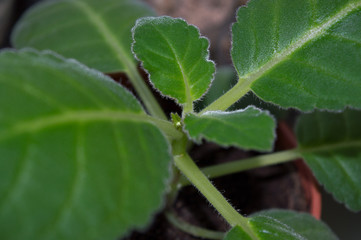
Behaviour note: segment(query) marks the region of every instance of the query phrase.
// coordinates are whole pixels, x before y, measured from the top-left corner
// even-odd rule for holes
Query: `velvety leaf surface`
[[[316,240],[314,239],[323,240],[338,240],[337,236],[333,233],[327,225],[322,222],[315,219],[310,215],[303,213],[297,213],[292,211],[282,210],[267,210],[251,215],[249,222],[252,229],[254,230],[255,236],[251,237],[238,226],[235,227],[226,235],[225,240]]]
[[[263,111],[253,107],[249,107],[245,109],[230,112],[214,111],[206,112],[200,115],[192,114],[187,114],[184,120],[185,129],[193,139],[199,142],[203,138],[212,141],[224,146],[236,146],[244,149],[263,150],[272,150],[274,138],[275,138],[275,122],[268,112]]]
[[[139,1],[135,0],[60,0],[56,1],[45,1],[30,9],[21,19],[17,24],[12,36],[12,43],[16,48],[29,47],[33,47],[39,49],[50,49],[59,53],[66,57],[76,59],[90,67],[94,68],[107,73],[114,72],[125,71],[129,64],[133,64],[135,60],[131,51],[131,29],[134,25],[136,20],[141,17],[155,15],[149,8]]]
[[[165,182],[169,176],[168,166],[171,159],[168,143],[158,128],[151,124],[136,99],[128,92],[108,78],[74,61],[65,60],[51,53],[43,53],[28,50],[19,52],[7,51],[0,53],[0,239],[14,240],[27,239],[32,240],[85,239],[115,239],[125,234],[130,228],[143,226],[151,220],[151,215],[160,207],[165,186]]]
[[[208,48],[209,44],[207,39],[200,36],[198,29],[195,26],[189,25],[183,20],[164,16],[162,17],[151,17],[138,20],[133,30],[133,39],[134,37],[133,49],[138,59],[142,61],[145,69],[149,72],[152,83],[165,95],[175,98],[182,104],[192,105],[193,101],[199,99],[207,90],[211,82],[215,68],[214,63],[208,60]]]
[[[237,226],[235,226],[228,232],[224,239],[225,240],[253,240],[255,239],[251,237],[246,233],[245,233],[241,227]]]
[[[346,106],[361,108],[361,0],[316,0],[312,1],[304,0],[251,0],[246,7],[239,8],[237,20],[232,29],[233,39],[232,58],[239,75],[240,81],[244,88],[248,87],[264,100],[273,102],[284,107],[294,107],[303,110],[310,110],[314,108],[329,109],[342,109]]]
[[[301,153],[318,180],[328,191],[332,193],[337,200],[346,204],[347,207],[355,211],[361,210],[361,130],[360,126],[361,120],[361,112],[347,109],[342,113],[316,112],[302,116],[299,121],[297,127],[297,136]]]
[[[286,224],[290,227],[296,232],[305,238],[311,240],[317,239],[318,240],[337,240],[338,238],[332,231],[324,222],[317,220],[312,216],[308,214],[304,213],[300,213],[288,210],[273,209],[275,210],[270,210],[262,211],[252,215],[252,218],[259,217],[270,217],[276,219],[276,220]]]

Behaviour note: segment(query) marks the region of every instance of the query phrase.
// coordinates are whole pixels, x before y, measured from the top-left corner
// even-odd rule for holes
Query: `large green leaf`
[[[137,0],[59,0],[57,1],[45,1],[30,9],[21,19],[17,24],[12,36],[12,43],[16,48],[29,47],[33,47],[39,49],[50,49],[59,53],[66,57],[74,58],[90,67],[95,68],[103,72],[114,72],[125,71],[131,65],[133,65],[135,60],[131,51],[131,30],[137,18],[154,15],[151,9]]]
[[[239,8],[237,20],[232,29],[233,39],[232,57],[240,79],[238,86],[241,89],[251,89],[264,100],[273,102],[284,107],[294,107],[303,110],[310,110],[314,108],[331,109],[342,109],[346,106],[361,108],[361,0],[297,0],[251,0],[247,7]]]
[[[60,239],[114,239],[128,232],[131,228],[143,226],[150,220],[151,216],[161,205],[166,180],[169,176],[168,166],[171,159],[168,143],[159,129],[149,122],[150,117],[146,115],[137,101],[131,94],[99,72],[93,71],[74,61],[65,60],[51,53],[43,53],[28,50],[19,52],[5,51],[0,54],[0,239],[14,240],[19,239],[39,240]]]
[[[253,238],[243,231],[241,227],[237,226],[230,230],[224,240],[316,240],[338,240],[337,236],[333,233],[327,225],[322,222],[315,219],[310,215],[303,213],[297,213],[292,211],[282,210],[267,210],[251,215],[249,222],[251,227],[255,234]]]
[[[355,211],[361,210],[361,130],[360,126],[361,120],[361,112],[354,110],[346,110],[342,113],[316,112],[302,116],[297,126],[297,135],[300,146],[300,151],[320,183],[324,185],[326,189],[332,193],[337,200],[345,203],[347,207]]]
[[[191,114],[186,115],[184,121],[185,127],[184,125],[185,130],[189,133],[190,137],[199,142],[203,138],[217,143],[224,146],[236,146],[244,149],[263,150],[272,150],[274,138],[275,138],[275,122],[272,116],[270,116],[268,112],[263,111],[253,107],[245,108],[247,109],[230,112],[215,111],[207,112],[201,115]]]
[[[193,101],[199,99],[207,90],[211,82],[215,68],[214,63],[208,60],[208,40],[200,36],[198,29],[194,26],[188,24],[183,20],[164,16],[162,17],[151,17],[138,20],[133,30],[133,39],[134,37],[133,49],[138,59],[142,61],[145,68],[150,74],[150,78],[153,84],[165,95],[175,98],[179,103],[187,105],[190,109]]]

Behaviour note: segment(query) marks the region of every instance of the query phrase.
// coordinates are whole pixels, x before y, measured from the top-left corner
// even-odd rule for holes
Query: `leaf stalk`
[[[214,178],[232,174],[247,170],[278,164],[294,160],[301,157],[301,152],[297,148],[295,149],[287,150],[269,154],[263,155],[258,156],[245,159],[242,159],[230,162],[203,168],[202,171],[209,178]],[[179,180],[179,182],[183,187],[190,184],[188,180],[184,177]]]
[[[241,98],[247,94],[251,89],[250,88],[250,82],[246,81],[242,81],[240,79],[236,85],[235,85],[223,95],[216,100],[200,112],[200,114],[202,114],[208,111],[215,111],[219,110],[224,111],[226,110],[239,100]]]
[[[244,217],[237,212],[223,196],[212,184],[209,180],[202,172],[190,157],[188,154],[184,153],[183,154],[175,155],[174,160],[175,164],[180,170],[189,180],[206,198],[217,210],[226,220],[231,226],[238,226],[242,227],[244,231],[248,233],[250,236],[254,236],[253,230],[252,230],[246,217]]]
[[[169,222],[173,224],[174,226],[187,233],[194,236],[209,239],[220,240],[224,238],[226,233],[210,230],[190,224],[177,217],[175,213],[169,211],[165,213],[165,215]]]
[[[138,72],[136,68],[133,64],[128,64],[126,72],[130,79],[136,91],[147,109],[152,116],[165,120],[167,120],[167,118],[165,114],[159,104],[150,90],[144,82],[143,79]]]

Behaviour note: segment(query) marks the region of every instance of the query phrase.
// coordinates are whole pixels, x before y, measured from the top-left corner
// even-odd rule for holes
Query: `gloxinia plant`
[[[197,28],[181,19],[166,16],[156,17],[150,8],[138,1],[126,0],[60,0],[43,2],[28,10],[13,30],[12,41],[14,48],[0,51],[0,238],[8,240],[95,239],[109,240],[124,237],[132,230],[147,226],[156,212],[164,210],[165,202],[175,200],[165,195],[176,195],[182,178],[175,178],[180,172],[196,187],[230,225],[229,233],[219,233],[203,230],[207,238],[233,240],[291,240],[338,239],[325,224],[304,213],[284,210],[266,210],[246,217],[240,214],[208,180],[212,177],[303,158],[321,184],[352,211],[361,211],[361,112],[356,109],[361,109],[361,0],[251,0],[246,6],[238,9],[236,22],[232,27],[232,59],[239,81],[221,96],[200,111],[195,111],[194,102],[202,98],[210,87],[215,73],[215,65],[209,58],[209,41],[201,36]],[[296,129],[299,146],[293,149],[272,153],[275,136],[276,119],[267,111],[251,106],[244,109],[226,110],[251,91],[265,101],[286,109],[293,108],[303,112],[298,121]],[[232,146],[247,150],[256,150],[263,154],[259,157],[200,169],[188,154],[190,144],[201,144],[203,139],[227,147]],[[174,99],[182,108],[182,114],[166,115],[137,70],[138,60],[147,73],[152,86],[165,97]],[[136,97],[105,74],[122,72],[127,75],[137,93]]]

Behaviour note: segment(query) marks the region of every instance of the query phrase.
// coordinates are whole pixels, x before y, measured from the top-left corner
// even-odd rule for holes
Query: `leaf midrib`
[[[74,123],[105,122],[118,122],[122,121],[139,122],[149,122],[160,121],[140,112],[128,112],[117,110],[84,110],[80,111],[73,111],[65,112],[58,114],[43,116],[29,120],[24,121],[20,121],[14,124],[9,128],[1,133],[0,134],[0,141],[11,137],[20,135],[26,133],[31,133],[38,132],[42,130],[47,128],[51,128],[67,124]]]
[[[67,213],[71,211],[71,206],[74,204],[76,196],[81,190],[82,185],[85,177],[86,171],[86,167],[87,159],[85,155],[85,150],[84,128],[80,126],[77,131],[76,138],[76,142],[75,146],[76,156],[74,164],[75,168],[75,172],[67,194],[66,194],[63,202],[57,211],[53,218],[45,228],[41,229],[40,236],[49,236],[60,224],[64,219],[66,217]]]
[[[289,56],[308,43],[322,36],[328,29],[341,20],[346,17],[357,8],[361,7],[361,0],[357,3],[350,3],[336,14],[331,17],[325,22],[312,28],[305,32],[305,34],[295,42],[281,52],[277,54],[269,61],[256,70],[254,71],[239,77],[239,84],[250,86],[263,75],[270,70],[271,70],[277,65],[288,58]]]
[[[250,128],[250,126],[238,125],[233,122],[228,121],[222,118],[222,116],[218,117],[210,115],[206,115],[205,117],[204,115],[204,119],[213,120],[216,122],[220,123],[234,130],[235,131],[231,134],[240,134],[247,135],[247,137],[248,137],[252,136],[250,134],[246,134],[248,129],[249,130],[253,128]],[[235,118],[240,117],[235,114],[234,113],[232,117],[235,117],[230,121],[235,120],[239,120]],[[242,118],[245,117],[256,117],[254,116],[242,116]]]
[[[126,52],[119,43],[117,38],[116,37],[110,30],[104,22],[104,21],[89,5],[82,1],[69,1],[72,3],[76,6],[83,12],[84,12],[87,17],[90,21],[96,27],[98,31],[101,35],[108,44],[115,52],[116,57],[120,63],[125,65],[126,71],[129,71],[129,66],[133,65],[132,64],[132,59],[128,58]]]
[[[306,147],[308,146],[301,146],[299,149],[299,150],[301,154],[308,153],[327,152],[331,152],[339,150],[341,150],[344,148],[356,147],[360,147],[361,149],[361,139],[359,140],[352,140],[340,142],[333,143],[320,145],[318,146]]]
[[[182,75],[182,79],[184,83],[185,89],[186,100],[185,105],[186,103],[187,107],[192,106],[192,100],[190,87],[188,82],[188,78],[186,74],[185,73],[184,68],[180,60],[179,60],[177,52],[169,41],[167,37],[154,25],[154,29],[159,33],[166,42],[168,46],[172,52],[174,56],[176,62]]]

